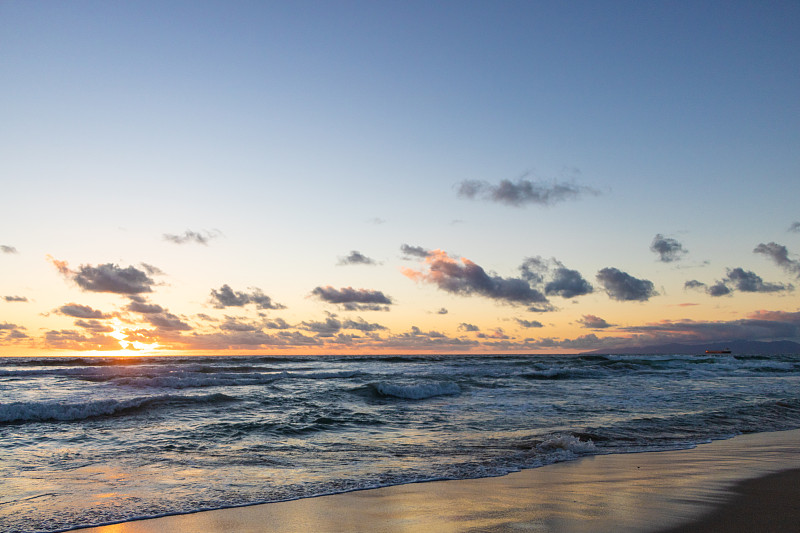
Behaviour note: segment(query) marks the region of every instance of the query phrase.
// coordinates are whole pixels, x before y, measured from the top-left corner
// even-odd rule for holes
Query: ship
[[[729,349],[723,349],[719,350],[705,350],[706,355],[707,354],[731,354],[731,350]]]

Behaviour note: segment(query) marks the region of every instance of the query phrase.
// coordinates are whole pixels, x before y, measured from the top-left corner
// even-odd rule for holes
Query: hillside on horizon
[[[754,341],[736,341],[721,343],[699,344],[690,344],[674,343],[636,347],[629,347],[611,350],[603,349],[584,352],[585,354],[703,354],[708,350],[730,350],[732,355],[766,355],[789,354],[800,354],[800,343],[785,340],[768,342]]]

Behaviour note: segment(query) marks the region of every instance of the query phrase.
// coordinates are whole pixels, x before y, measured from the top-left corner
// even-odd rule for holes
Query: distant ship
[[[731,354],[731,350],[729,349],[724,349],[720,350],[705,350],[706,355],[707,354]]]

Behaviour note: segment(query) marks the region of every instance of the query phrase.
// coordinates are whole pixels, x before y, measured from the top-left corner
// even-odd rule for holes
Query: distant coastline
[[[602,349],[584,352],[589,355],[610,354],[688,354],[705,355],[706,351],[719,351],[730,350],[731,355],[763,355],[786,354],[800,354],[800,343],[789,341],[774,341],[770,342],[752,341],[728,341],[720,343],[690,344],[674,343],[633,347],[625,347],[617,349]]]

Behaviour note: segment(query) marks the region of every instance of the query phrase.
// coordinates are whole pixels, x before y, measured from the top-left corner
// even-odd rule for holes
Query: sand
[[[297,500],[150,519],[79,530],[86,533],[132,533],[179,532],[189,533],[320,532],[440,532],[503,532],[636,533],[668,531],[672,533],[742,531],[797,531],[800,520],[800,430],[740,436],[726,441],[717,441],[688,450],[595,456],[515,473],[498,478],[420,483]]]

